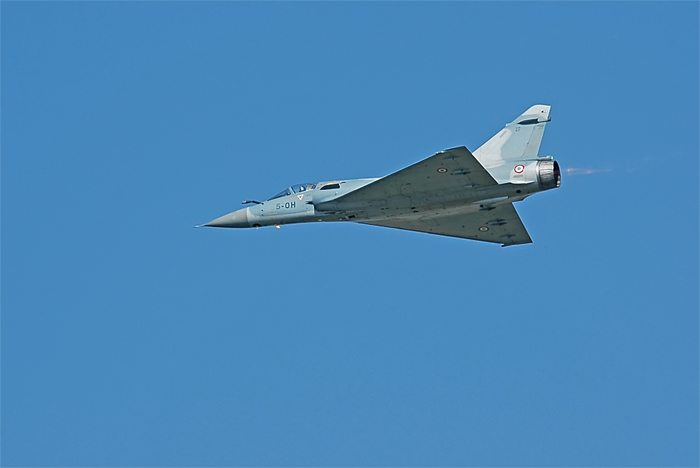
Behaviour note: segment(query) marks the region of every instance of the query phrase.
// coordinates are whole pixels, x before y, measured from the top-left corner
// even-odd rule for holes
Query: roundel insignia
[[[445,173],[449,170],[448,169],[444,167],[441,167],[437,169],[437,172],[440,173]]]
[[[484,232],[488,231],[490,229],[486,226],[482,226],[478,228],[479,231]]]
[[[517,174],[521,174],[524,172],[525,168],[525,166],[521,164],[519,164],[514,167],[514,172]]]

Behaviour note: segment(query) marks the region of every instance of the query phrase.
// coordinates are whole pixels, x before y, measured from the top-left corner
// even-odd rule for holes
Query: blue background
[[[2,3],[2,465],[24,466],[698,466],[698,171],[699,136],[698,3]],[[239,208],[241,199],[268,197],[293,183],[386,175],[445,148],[464,145],[473,150],[534,103],[554,106],[540,154],[553,154],[565,170],[562,186],[516,205],[535,244],[509,247],[352,224],[299,225],[255,230],[196,229],[192,227]]]

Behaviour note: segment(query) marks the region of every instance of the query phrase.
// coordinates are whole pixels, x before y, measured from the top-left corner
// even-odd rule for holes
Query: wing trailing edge
[[[370,221],[360,221],[364,224],[421,232],[452,237],[462,238],[501,244],[504,246],[533,243],[529,235],[512,203],[505,203],[491,208],[470,213],[455,215],[424,217],[416,219],[397,219]]]

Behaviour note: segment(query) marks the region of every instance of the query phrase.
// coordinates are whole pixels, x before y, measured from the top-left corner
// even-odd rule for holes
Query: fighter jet
[[[535,193],[559,187],[562,181],[558,163],[550,156],[537,156],[551,107],[547,105],[534,105],[472,153],[464,146],[447,149],[382,178],[336,180],[293,185],[263,202],[248,200],[242,203],[252,205],[220,217],[203,225],[210,227],[243,228],[314,222],[352,222],[502,244],[502,246],[532,243],[531,239],[513,204]]]

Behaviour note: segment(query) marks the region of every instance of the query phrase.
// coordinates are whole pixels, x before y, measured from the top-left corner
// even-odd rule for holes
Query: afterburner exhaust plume
[[[605,172],[609,172],[611,169],[599,169],[577,168],[566,168],[564,171],[569,175],[589,175],[597,173]]]

